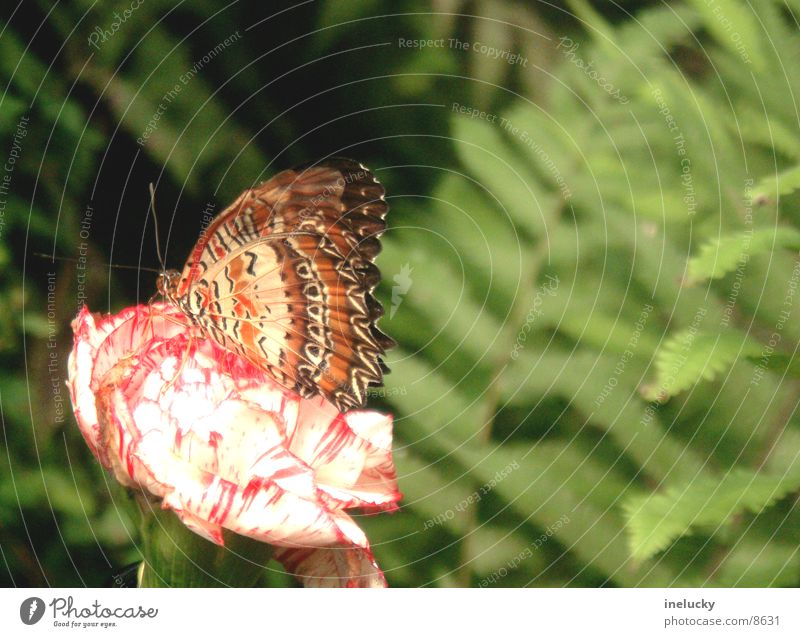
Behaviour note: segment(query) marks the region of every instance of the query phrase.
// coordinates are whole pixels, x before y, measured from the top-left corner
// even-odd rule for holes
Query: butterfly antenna
[[[162,268],[162,272],[166,272],[166,266],[160,248],[159,233],[157,216],[155,208],[155,195],[154,186],[151,182],[149,185],[150,197],[150,210],[153,216],[156,245],[157,255]]]
[[[121,269],[126,269],[146,271],[159,273],[162,271],[157,269],[143,266],[135,265],[116,264],[92,263],[93,266]],[[59,261],[64,261],[76,263],[80,262],[85,263],[85,260],[76,258],[36,252],[31,253],[35,256],[48,259],[52,262]]]

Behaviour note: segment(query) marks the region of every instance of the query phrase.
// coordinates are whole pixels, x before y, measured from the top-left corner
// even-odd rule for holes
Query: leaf
[[[794,354],[790,355],[774,353],[768,357],[764,368],[772,373],[782,377],[793,378],[800,378],[800,357]]]
[[[782,226],[777,228],[765,228],[713,239],[701,247],[699,255],[689,260],[687,284],[691,285],[710,278],[718,279],[739,268],[743,268],[751,257],[771,252],[778,247],[800,249],[800,231],[789,227]]]
[[[501,347],[498,337],[504,325],[485,310],[485,299],[471,299],[465,278],[463,266],[457,271],[430,249],[424,250],[422,240],[412,247],[412,240],[402,244],[387,237],[381,256],[380,264],[386,273],[401,273],[403,268],[410,269],[409,284],[404,294],[396,297],[397,303],[388,305],[388,315],[383,324],[393,335],[402,337],[405,330],[416,330],[417,317],[427,318],[436,331],[434,335],[444,334],[457,344],[457,351],[450,354],[469,355],[475,360],[491,360],[491,353]],[[392,307],[398,308],[397,319],[393,322]],[[426,341],[432,340],[432,335],[426,335]]]
[[[786,495],[800,489],[800,463],[795,463],[791,470],[782,475],[762,475],[748,470],[734,469],[722,477],[712,476],[701,477],[682,487],[672,487],[657,495],[645,494],[629,496],[622,505],[627,518],[631,555],[638,560],[645,560],[664,549],[674,540],[687,534],[701,526],[719,527],[726,524],[734,515],[746,511],[758,513]]]
[[[555,199],[538,180],[534,180],[509,147],[501,133],[501,125],[473,119],[470,114],[458,114],[451,120],[456,151],[462,163],[477,180],[477,184],[485,189],[488,196],[496,201],[503,212],[513,220],[519,229],[533,236],[541,236],[546,228],[545,218]]]
[[[441,456],[447,454],[448,448],[441,440],[446,439],[456,445],[464,441],[473,439],[485,423],[485,408],[481,401],[481,396],[473,396],[464,392],[462,387],[443,374],[438,365],[429,364],[420,356],[396,347],[386,361],[392,371],[385,379],[384,397],[397,411],[404,414],[404,424],[396,430],[397,439],[413,441],[417,444],[422,443],[422,450]]]
[[[724,122],[731,132],[745,142],[755,144],[767,148],[772,152],[776,152],[794,160],[800,157],[800,139],[796,127],[781,120],[771,111],[767,111],[763,105],[757,108],[741,107],[737,119],[732,121],[724,120]],[[754,201],[763,201],[760,197],[756,196]],[[768,117],[765,112],[771,113]]]
[[[769,200],[775,200],[780,195],[789,195],[800,187],[800,164],[774,176],[766,177],[760,180],[753,193],[753,201],[758,202]]]
[[[588,351],[570,352],[549,346],[545,353],[537,353],[527,347],[516,362],[508,367],[502,392],[509,404],[525,405],[546,394],[563,396],[578,410],[591,418],[590,425],[604,432],[636,463],[637,471],[657,484],[699,474],[705,470],[707,452],[702,453],[664,429],[657,410],[637,398],[635,387],[641,375],[634,360],[630,360],[618,376],[620,356],[599,355]],[[615,379],[619,384],[611,391],[606,390]]]
[[[705,0],[692,0],[692,4],[704,17],[706,28],[712,33],[719,43],[747,64],[751,64],[760,71],[764,70],[766,63],[760,45],[763,40],[764,35],[754,14],[754,9],[749,6],[745,9],[745,4],[739,0],[716,0],[712,2]]]
[[[644,398],[651,401],[663,402],[703,380],[712,380],[728,368],[741,357],[760,356],[762,347],[742,332],[731,330],[719,333],[698,332],[696,328],[688,328],[673,335],[656,354],[655,366],[657,374],[653,383],[642,388],[641,392]]]
[[[364,0],[360,2],[330,2],[322,3],[317,19],[319,34],[311,42],[315,51],[327,51],[335,41],[347,36],[347,32],[340,27],[351,23],[356,23],[366,20],[365,24],[370,25],[369,16],[380,15],[380,2],[376,0]],[[426,33],[421,35],[416,33],[410,37],[415,38],[424,36],[432,37]]]
[[[12,95],[6,95],[2,102],[3,107],[0,113],[0,131],[4,136],[9,135],[16,127],[19,122],[20,118],[27,111],[27,104],[22,100],[17,98]]]
[[[448,259],[457,267],[465,269],[472,275],[466,280],[475,298],[486,299],[495,315],[502,317],[507,316],[517,295],[524,271],[527,246],[521,239],[513,222],[480,190],[470,181],[451,172],[441,180],[434,192],[431,213],[419,223],[435,240],[434,246],[438,259]]]
[[[665,4],[657,4],[640,8],[637,12],[636,19],[621,22],[608,49],[622,60],[627,56],[635,61],[638,67],[643,59],[657,59],[662,50],[668,50],[691,39],[691,32],[699,28],[700,16],[691,7],[674,3],[669,5]]]
[[[508,502],[510,507],[527,522],[536,523],[541,529],[556,528],[558,519],[565,521],[550,541],[558,541],[585,564],[613,575],[615,581],[627,586],[645,582],[650,585],[666,585],[673,577],[665,565],[658,565],[646,574],[635,575],[627,566],[623,538],[618,529],[621,522],[618,510],[614,507],[596,504],[590,497],[597,487],[602,490],[619,482],[598,466],[593,467],[593,459],[562,458],[559,462],[570,466],[570,473],[554,463],[560,454],[553,454],[555,446],[535,447],[519,444],[504,444],[480,450],[465,444],[454,452],[454,456],[466,466],[474,467],[472,473],[482,484],[487,484],[508,467],[520,466],[497,483],[493,492]]]
[[[795,542],[780,541],[775,538],[756,538],[746,537],[737,542],[719,570],[718,585],[723,587],[760,588],[767,586],[794,587],[797,582],[797,573],[800,568],[800,553]]]

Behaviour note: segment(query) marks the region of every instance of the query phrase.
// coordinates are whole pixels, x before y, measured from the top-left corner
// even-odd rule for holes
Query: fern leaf
[[[763,41],[763,32],[758,28],[753,9],[739,0],[720,0],[710,3],[705,0],[692,0],[692,4],[703,17],[706,27],[719,43],[748,64],[752,63],[755,68],[760,71],[764,70],[766,62],[760,46]]]
[[[777,175],[762,179],[757,185],[753,194],[754,201],[774,200],[780,195],[789,195],[800,187],[800,164]]]
[[[689,260],[687,285],[692,285],[708,279],[719,279],[746,262],[750,257],[768,253],[778,247],[793,248],[800,248],[800,231],[789,227],[780,227],[776,229],[767,228],[713,239],[701,247],[699,255]]]
[[[689,388],[702,380],[712,380],[728,368],[740,357],[760,356],[761,346],[745,334],[735,331],[727,331],[719,333],[710,333],[687,329],[674,334],[657,353],[655,362],[656,378],[653,383],[640,389],[643,397],[648,400],[661,402]]]
[[[552,208],[554,199],[544,184],[531,178],[530,174],[523,169],[518,169],[519,159],[505,142],[500,129],[496,126],[460,115],[452,120],[453,136],[458,141],[456,150],[462,163],[470,173],[479,176],[481,184],[492,198],[496,199],[503,210],[519,227],[534,236],[540,236],[545,232],[544,211]]]
[[[738,121],[724,121],[730,132],[740,136],[743,141],[760,146],[769,146],[779,153],[793,160],[800,158],[800,145],[796,127],[786,123],[775,114],[771,112],[771,116],[765,116],[763,107],[759,108],[743,106],[739,109]],[[774,176],[771,181],[775,181]]]
[[[672,487],[661,493],[654,495],[646,494],[627,497],[623,505],[627,521],[631,555],[638,560],[645,560],[664,549],[673,541],[703,526],[717,528],[725,524],[736,514],[747,511],[758,513],[786,495],[800,489],[800,463],[796,463],[789,471],[782,475],[763,475],[747,470],[734,470],[722,477],[706,476],[681,487]]]

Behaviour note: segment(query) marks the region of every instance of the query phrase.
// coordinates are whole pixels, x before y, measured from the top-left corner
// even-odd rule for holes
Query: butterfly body
[[[159,277],[158,290],[220,344],[268,372],[279,383],[308,398],[319,393],[343,411],[365,404],[367,386],[380,384],[384,367],[381,357],[394,342],[374,325],[383,310],[371,293],[381,277],[373,261],[380,249],[379,235],[385,228],[384,218],[388,208],[383,198],[384,190],[368,169],[352,160],[335,158],[319,164],[284,171],[242,194],[203,231],[182,272],[166,271]]]

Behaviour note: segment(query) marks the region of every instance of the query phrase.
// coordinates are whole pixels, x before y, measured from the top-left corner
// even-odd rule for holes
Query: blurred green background
[[[168,265],[180,268],[197,238],[205,206],[220,210],[243,189],[293,164],[336,154],[358,158],[386,185],[391,208],[381,256],[383,328],[400,343],[387,358],[392,371],[369,405],[395,413],[395,456],[404,500],[398,514],[359,517],[393,586],[800,586],[800,445],[798,339],[800,136],[800,1],[552,2],[513,1],[355,2],[317,1],[266,7],[254,2],[77,2],[22,2],[3,6],[0,39],[2,162],[0,181],[0,583],[6,586],[107,585],[125,566],[141,559],[137,512],[131,498],[100,469],[77,430],[64,386],[72,320],[83,298],[94,311],[118,311],[155,293],[153,272],[106,268],[107,263],[158,267],[147,184],[154,183]],[[273,564],[263,582],[292,585]],[[36,252],[83,260],[54,262]]]

